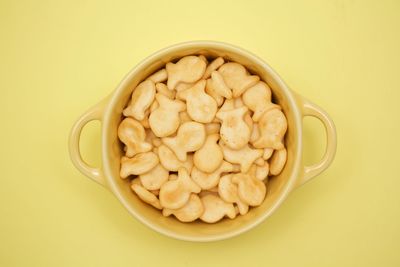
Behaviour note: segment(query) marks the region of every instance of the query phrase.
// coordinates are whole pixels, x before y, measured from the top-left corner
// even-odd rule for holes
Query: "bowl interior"
[[[153,229],[169,236],[184,240],[199,241],[209,241],[227,238],[248,230],[269,216],[279,205],[291,190],[298,175],[298,168],[301,157],[301,128],[298,109],[292,94],[286,86],[268,65],[253,55],[238,48],[225,44],[210,42],[198,42],[178,45],[163,50],[147,58],[129,73],[121,83],[112,97],[105,113],[103,128],[103,164],[107,182],[110,188],[132,215]],[[288,158],[284,169],[280,175],[270,178],[267,187],[267,196],[262,205],[256,208],[252,208],[248,214],[231,219],[225,219],[215,224],[209,224],[197,221],[192,223],[182,223],[172,217],[163,217],[161,212],[144,203],[131,191],[129,180],[124,180],[119,177],[120,158],[123,153],[122,147],[117,136],[117,129],[122,117],[122,111],[128,102],[132,91],[138,83],[157,70],[163,67],[167,62],[174,61],[184,56],[193,54],[197,55],[201,54],[210,59],[221,56],[228,60],[234,61],[242,64],[251,72],[260,76],[272,89],[274,102],[280,104],[288,120],[288,130],[285,137],[285,142],[288,152]]]

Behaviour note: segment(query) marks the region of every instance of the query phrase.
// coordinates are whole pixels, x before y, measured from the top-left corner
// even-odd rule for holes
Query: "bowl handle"
[[[314,164],[310,166],[303,166],[302,174],[296,186],[297,187],[305,183],[322,172],[329,167],[333,160],[335,156],[337,144],[337,138],[336,131],[334,123],[327,113],[322,109],[320,107],[301,96],[297,97],[300,109],[302,113],[302,117],[309,116],[315,117],[321,121],[325,128],[327,140],[325,153],[320,162]]]
[[[81,132],[84,126],[91,121],[96,120],[102,121],[104,109],[106,104],[105,99],[91,108],[87,111],[76,121],[71,130],[69,138],[69,152],[72,162],[77,169],[83,174],[87,176],[95,181],[100,184],[104,186],[105,184],[101,168],[92,167],[83,160],[80,152],[79,145],[80,140]]]

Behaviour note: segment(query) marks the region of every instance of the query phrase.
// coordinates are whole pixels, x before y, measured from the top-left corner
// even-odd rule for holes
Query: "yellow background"
[[[400,1],[235,1],[152,1],[23,1],[1,0],[0,5],[0,164],[1,168],[0,199],[0,266],[294,266],[400,266],[400,170],[399,166],[400,136]],[[179,42],[200,39],[220,40],[240,46],[264,58],[284,79],[292,89],[323,107],[332,117],[337,126],[338,140],[337,156],[332,166],[324,173],[294,192],[274,215],[252,231],[226,241],[199,244],[174,240],[152,231],[130,216],[112,194],[79,173],[70,162],[67,149],[67,136],[74,121],[89,107],[111,92],[127,72],[146,56],[166,46]],[[305,119],[305,161],[311,163],[319,160],[324,148],[324,128],[313,119]],[[93,123],[85,129],[82,144],[83,153],[89,162],[100,166],[100,123]]]

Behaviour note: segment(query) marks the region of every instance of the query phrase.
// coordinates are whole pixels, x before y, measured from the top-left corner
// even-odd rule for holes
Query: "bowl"
[[[163,49],[146,58],[129,72],[112,94],[93,106],[78,119],[72,128],[69,141],[69,148],[71,160],[78,170],[112,192],[132,216],[152,229],[167,236],[182,240],[203,242],[220,240],[234,237],[251,229],[265,220],[275,211],[293,190],[302,185],[326,169],[331,163],[334,157],[336,149],[336,133],[334,124],[326,112],[316,105],[302,96],[292,91],[269,65],[255,55],[240,48],[229,44],[210,41],[194,41],[174,45]],[[121,179],[119,175],[120,165],[120,160],[123,150],[117,135],[117,128],[122,119],[122,111],[129,101],[133,88],[144,79],[162,67],[168,62],[193,54],[209,57],[223,57],[227,60],[235,61],[242,64],[252,73],[259,75],[271,88],[274,102],[280,105],[286,116],[288,124],[288,128],[285,138],[285,142],[287,150],[287,162],[282,172],[269,180],[265,200],[259,207],[253,208],[245,216],[239,216],[232,220],[226,219],[214,224],[209,224],[198,221],[190,223],[182,223],[171,216],[167,217],[162,216],[161,212],[142,202],[131,190],[129,181]],[[303,146],[302,139],[302,122],[304,116],[312,116],[320,120],[325,127],[327,140],[326,151],[320,162],[310,166],[305,166],[302,157]],[[93,119],[101,121],[102,136],[101,140],[102,166],[98,167],[89,166],[82,158],[79,149],[79,141],[82,128]]]

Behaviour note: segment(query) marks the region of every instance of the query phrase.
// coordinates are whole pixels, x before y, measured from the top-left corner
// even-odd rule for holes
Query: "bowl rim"
[[[110,190],[117,198],[133,217],[151,229],[166,236],[185,241],[200,242],[206,242],[222,240],[234,237],[246,232],[257,226],[272,214],[283,202],[294,187],[299,178],[300,166],[302,159],[302,124],[301,113],[296,100],[296,95],[289,88],[283,80],[264,60],[252,53],[240,47],[223,42],[206,40],[183,42],[168,46],[153,53],[134,66],[124,77],[109,97],[109,101],[106,105],[104,112],[102,128],[102,155],[104,178]],[[211,49],[218,49],[232,52],[244,56],[264,68],[281,89],[292,111],[297,131],[295,135],[298,140],[298,147],[294,155],[293,170],[286,184],[279,197],[267,211],[252,222],[229,232],[211,236],[196,237],[188,236],[176,232],[162,227],[158,227],[144,217],[138,212],[130,208],[127,200],[120,194],[116,184],[113,181],[113,175],[108,164],[107,154],[112,153],[107,145],[106,141],[109,137],[108,131],[111,120],[112,109],[116,106],[123,91],[131,79],[137,75],[139,71],[152,63],[157,59],[165,55],[173,53],[183,49],[190,49],[188,48]]]

